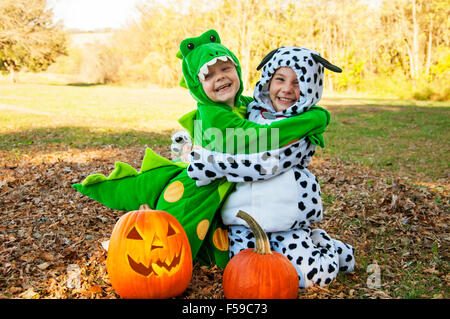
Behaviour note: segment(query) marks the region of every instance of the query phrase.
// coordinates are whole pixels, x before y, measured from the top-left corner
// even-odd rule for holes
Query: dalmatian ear
[[[257,68],[258,71],[269,61],[278,50],[278,48],[271,51],[271,52],[264,57],[260,63]]]
[[[315,62],[321,64],[328,69],[334,72],[341,73],[342,71],[342,69],[332,64],[324,58],[319,55],[312,53],[311,54],[311,55]]]

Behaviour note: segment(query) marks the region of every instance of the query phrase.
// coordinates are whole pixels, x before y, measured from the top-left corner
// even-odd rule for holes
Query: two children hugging
[[[330,283],[340,271],[352,271],[354,267],[353,247],[330,237],[324,230],[311,228],[311,223],[322,221],[323,213],[320,186],[315,176],[307,169],[317,146],[324,146],[322,134],[329,121],[328,111],[315,105],[321,98],[323,89],[324,67],[336,72],[342,71],[324,59],[315,51],[298,47],[281,47],[268,54],[258,67],[262,72],[261,79],[257,82],[254,92],[254,99],[242,96],[243,86],[239,61],[225,46],[222,52],[217,52],[217,45],[221,46],[219,35],[212,29],[196,38],[185,39],[180,45],[183,61],[183,76],[191,94],[198,101],[196,113],[200,133],[214,128],[224,133],[221,140],[206,134],[194,141],[194,149],[189,155],[188,175],[195,180],[198,186],[206,185],[217,179],[225,178],[230,182],[237,183],[235,189],[227,198],[221,209],[222,222],[227,225],[231,257],[244,249],[254,247],[254,237],[247,225],[234,215],[241,209],[252,215],[268,235],[273,250],[283,254],[294,264],[299,277],[299,287],[304,288],[317,284],[322,286]],[[231,128],[256,131],[255,137],[250,136],[244,147],[228,149],[226,130]],[[173,139],[172,150],[189,149],[191,142],[189,136],[178,133]],[[268,140],[268,145],[275,145],[272,140],[278,139],[281,147],[251,152],[251,146],[258,142],[263,134]],[[277,135],[271,137],[271,131],[275,127]]]

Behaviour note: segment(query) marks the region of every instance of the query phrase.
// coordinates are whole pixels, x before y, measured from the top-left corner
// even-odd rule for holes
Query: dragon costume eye
[[[194,48],[194,44],[192,43],[188,43],[187,45],[188,49],[193,50]]]
[[[216,40],[216,37],[213,35],[210,36],[210,41],[213,42],[217,41]]]

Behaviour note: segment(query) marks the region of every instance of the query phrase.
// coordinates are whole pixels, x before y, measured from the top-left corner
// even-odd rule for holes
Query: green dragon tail
[[[89,175],[81,184],[75,184],[71,186],[84,195],[99,202],[111,209],[129,211],[136,210],[143,204],[148,204],[152,209],[166,211],[173,215],[182,225],[186,232],[190,242],[193,259],[205,264],[214,263],[223,268],[229,260],[228,251],[228,240],[225,228],[222,223],[220,215],[220,209],[226,196],[232,191],[234,184],[222,180],[218,180],[208,185],[199,187],[195,183],[187,174],[187,163],[176,163],[158,155],[152,150],[147,148],[141,168],[139,172],[129,165],[121,162],[116,162],[114,171],[107,177],[100,174]]]

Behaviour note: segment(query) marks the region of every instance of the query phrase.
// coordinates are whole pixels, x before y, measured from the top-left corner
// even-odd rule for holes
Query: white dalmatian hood
[[[255,103],[275,115],[280,115],[291,116],[305,112],[318,102],[322,96],[324,80],[324,66],[335,72],[341,72],[341,69],[333,65],[319,55],[318,51],[299,47],[281,47],[269,53],[262,61],[258,67],[258,71],[262,66],[262,73],[261,78],[256,84],[254,92]],[[300,100],[287,109],[282,111],[276,112],[272,105],[269,95],[269,82],[276,70],[281,67],[291,67],[297,75],[300,89]]]

